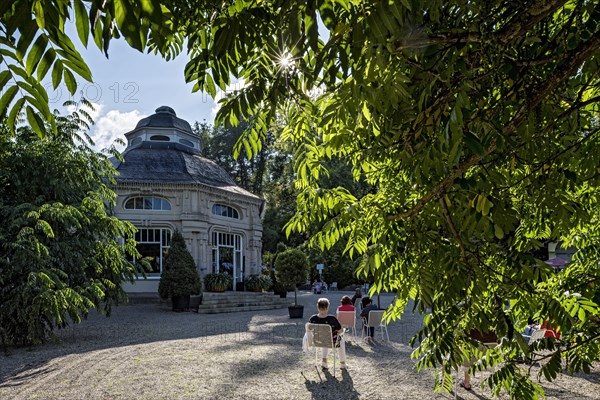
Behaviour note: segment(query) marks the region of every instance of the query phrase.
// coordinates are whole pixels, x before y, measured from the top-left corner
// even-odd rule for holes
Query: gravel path
[[[453,399],[455,394],[433,393],[433,375],[430,371],[418,373],[414,366],[408,341],[421,324],[420,318],[409,314],[389,326],[390,342],[377,341],[374,345],[354,342],[347,345],[349,371],[336,370],[336,376],[314,367],[314,353],[304,354],[301,349],[304,324],[315,308],[317,295],[301,293],[298,301],[305,305],[304,320],[289,319],[286,309],[225,314],[201,315],[193,313],[173,313],[164,305],[149,304],[124,306],[116,309],[110,318],[93,315],[83,323],[58,332],[60,341],[29,349],[14,349],[7,355],[0,355],[0,399],[103,399],[311,399]],[[561,376],[555,382],[542,384],[549,399],[600,399],[600,366],[596,365],[593,374],[586,376]],[[458,388],[458,399],[486,399],[490,396],[478,386],[483,373],[472,379],[474,390],[470,392]],[[326,294],[336,307],[343,291]],[[381,305],[388,305],[393,297],[384,294]]]

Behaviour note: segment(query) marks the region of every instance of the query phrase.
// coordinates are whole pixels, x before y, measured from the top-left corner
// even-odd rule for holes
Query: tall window
[[[237,210],[229,206],[218,204],[214,204],[212,208],[212,211],[213,215],[221,216],[230,218],[239,219],[239,214]]]
[[[162,211],[171,210],[171,205],[168,200],[156,197],[143,197],[138,197],[129,198],[125,203],[125,209],[134,210],[157,210]]]
[[[224,272],[234,276],[234,282],[240,282],[243,280],[242,249],[242,239],[241,235],[221,232],[212,232],[213,256],[213,272]]]
[[[143,258],[148,257],[152,268],[151,271],[146,271],[148,277],[159,276],[163,269],[163,260],[170,245],[171,235],[171,230],[167,228],[139,228],[138,232],[135,233],[134,238],[136,240],[137,244],[136,248]]]

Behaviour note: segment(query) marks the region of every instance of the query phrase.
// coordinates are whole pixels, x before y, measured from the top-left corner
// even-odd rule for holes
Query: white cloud
[[[107,148],[114,144],[117,149],[121,151],[124,149],[124,146],[115,144],[114,141],[119,138],[126,142],[124,134],[134,129],[137,123],[146,116],[139,111],[135,110],[128,112],[123,112],[116,110],[110,110],[105,114],[100,116],[96,121],[95,125],[91,127],[90,135],[95,143],[95,148],[99,150],[105,148]]]

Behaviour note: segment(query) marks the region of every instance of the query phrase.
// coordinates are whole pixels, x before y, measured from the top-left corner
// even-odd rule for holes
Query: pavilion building
[[[176,229],[181,232],[194,259],[201,277],[212,272],[226,272],[234,277],[233,291],[247,274],[259,273],[261,262],[262,216],[265,204],[263,199],[237,186],[225,170],[212,161],[201,156],[202,146],[201,138],[194,134],[189,123],[177,117],[175,112],[171,107],[163,106],[156,109],[156,113],[139,121],[136,128],[126,134],[127,146],[123,153],[124,162],[112,159],[118,172],[116,192],[118,197],[113,212],[116,217],[132,222],[139,229],[135,236],[141,256],[152,258],[152,271],[148,273],[146,279],[140,277],[135,284],[125,284],[124,289],[128,292],[156,292],[166,252],[169,247],[171,236]]]

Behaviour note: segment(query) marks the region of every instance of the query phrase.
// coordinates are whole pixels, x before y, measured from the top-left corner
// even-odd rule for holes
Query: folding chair
[[[337,318],[343,328],[348,328],[352,330],[352,334],[355,339],[356,337],[356,311],[337,311]]]
[[[531,344],[535,342],[544,338],[547,330],[545,329],[536,329],[530,336],[524,335],[523,335],[526,340],[527,338],[528,344]]]
[[[306,331],[312,333],[312,344],[315,348],[315,364],[317,367],[319,363],[318,352],[318,348],[327,348],[332,350],[333,356],[333,373],[335,378],[336,356],[337,351],[333,342],[332,331],[331,325],[325,324],[320,324],[306,323],[305,327]]]
[[[363,328],[361,331],[361,339],[364,335],[366,330],[372,327],[375,328],[379,327],[383,338],[384,331],[388,342],[389,340],[389,335],[387,329],[387,325],[383,317],[385,310],[371,310],[368,315],[368,319],[366,324],[363,324]]]

